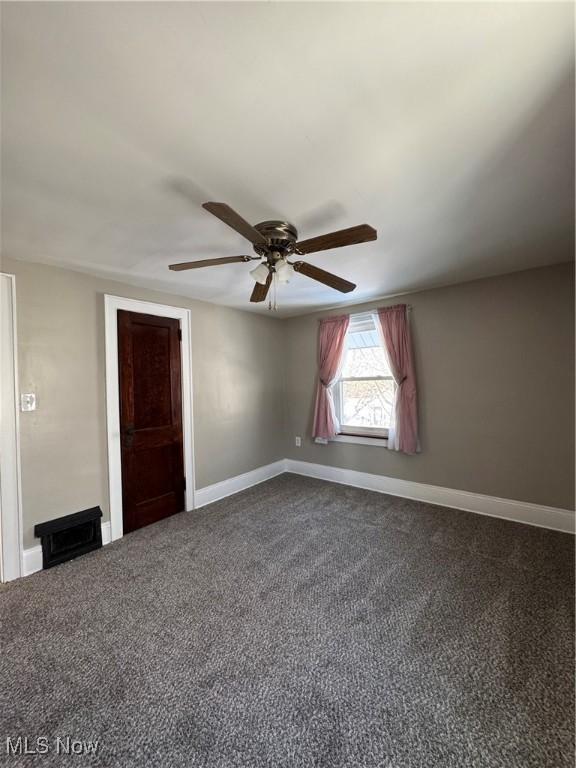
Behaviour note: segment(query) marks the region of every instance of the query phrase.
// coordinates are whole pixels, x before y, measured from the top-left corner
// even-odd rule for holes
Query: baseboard
[[[195,500],[195,508],[201,507],[270,479],[286,471],[286,460],[280,460],[275,462],[237,476],[232,477],[220,482],[195,490],[194,498]]]
[[[42,549],[40,545],[38,545],[24,550],[23,555],[23,576],[27,576],[38,571],[42,570]],[[111,541],[111,524],[109,520],[101,524],[102,538],[103,545],[108,545]]]
[[[568,533],[575,533],[575,515],[573,511],[431,485],[384,476],[291,459],[284,459],[195,491],[195,507],[199,508],[270,479],[285,472],[289,472],[424,502]],[[42,570],[42,551],[39,545],[23,551],[23,576]],[[102,524],[102,538],[104,546],[111,542],[111,525],[108,520]]]
[[[286,471],[325,480],[461,510],[569,533],[575,533],[575,515],[573,511],[468,492],[352,470],[339,468],[291,459],[286,459]]]

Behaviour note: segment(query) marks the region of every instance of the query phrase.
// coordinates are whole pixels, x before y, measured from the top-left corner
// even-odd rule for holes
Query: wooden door
[[[185,485],[183,455],[180,328],[176,319],[118,310],[119,377],[123,510],[123,532],[129,532],[184,510]]]

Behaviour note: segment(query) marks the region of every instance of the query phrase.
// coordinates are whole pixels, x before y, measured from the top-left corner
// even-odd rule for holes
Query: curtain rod
[[[357,312],[355,311],[345,312],[342,314],[351,314],[349,315],[358,314],[366,314],[377,311],[379,309],[384,309],[396,306],[405,306],[408,311],[413,310],[413,305],[401,302],[398,304],[393,304],[386,306],[379,306],[369,309],[362,311]]]
[[[369,314],[377,311],[380,307],[378,307],[373,308],[362,311],[347,311],[340,312],[340,315],[349,315],[349,316],[358,315]],[[413,305],[409,304],[405,304],[407,311],[410,312],[413,310]],[[330,315],[318,318],[318,322],[325,320],[330,319]],[[339,315],[334,315],[331,317],[338,317]],[[391,306],[398,306],[393,304]],[[387,307],[381,307],[382,309]]]

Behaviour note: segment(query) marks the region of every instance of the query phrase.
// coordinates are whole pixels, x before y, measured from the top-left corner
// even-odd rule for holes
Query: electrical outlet
[[[295,439],[295,443],[296,447],[301,447],[302,442],[300,436],[296,436]]]

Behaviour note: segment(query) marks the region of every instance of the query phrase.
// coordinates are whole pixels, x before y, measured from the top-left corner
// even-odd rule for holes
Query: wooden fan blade
[[[298,261],[293,264],[294,270],[341,292],[346,293],[353,291],[356,287],[356,285],[331,273],[304,262]]]
[[[253,227],[228,205],[224,203],[212,202],[206,202],[201,206],[229,226],[255,245],[267,245],[267,241],[265,237]]]
[[[198,268],[231,263],[247,262],[251,260],[251,257],[247,256],[235,256],[231,257],[227,257],[187,262],[169,265],[169,269],[173,271],[180,271],[194,269]]]
[[[255,285],[250,298],[250,302],[256,303],[264,301],[266,299],[272,280],[272,273],[269,273],[268,277],[265,284],[257,283]]]
[[[356,244],[364,242],[377,240],[377,230],[366,224],[361,225],[323,235],[297,243],[296,248],[298,253],[309,253]]]

